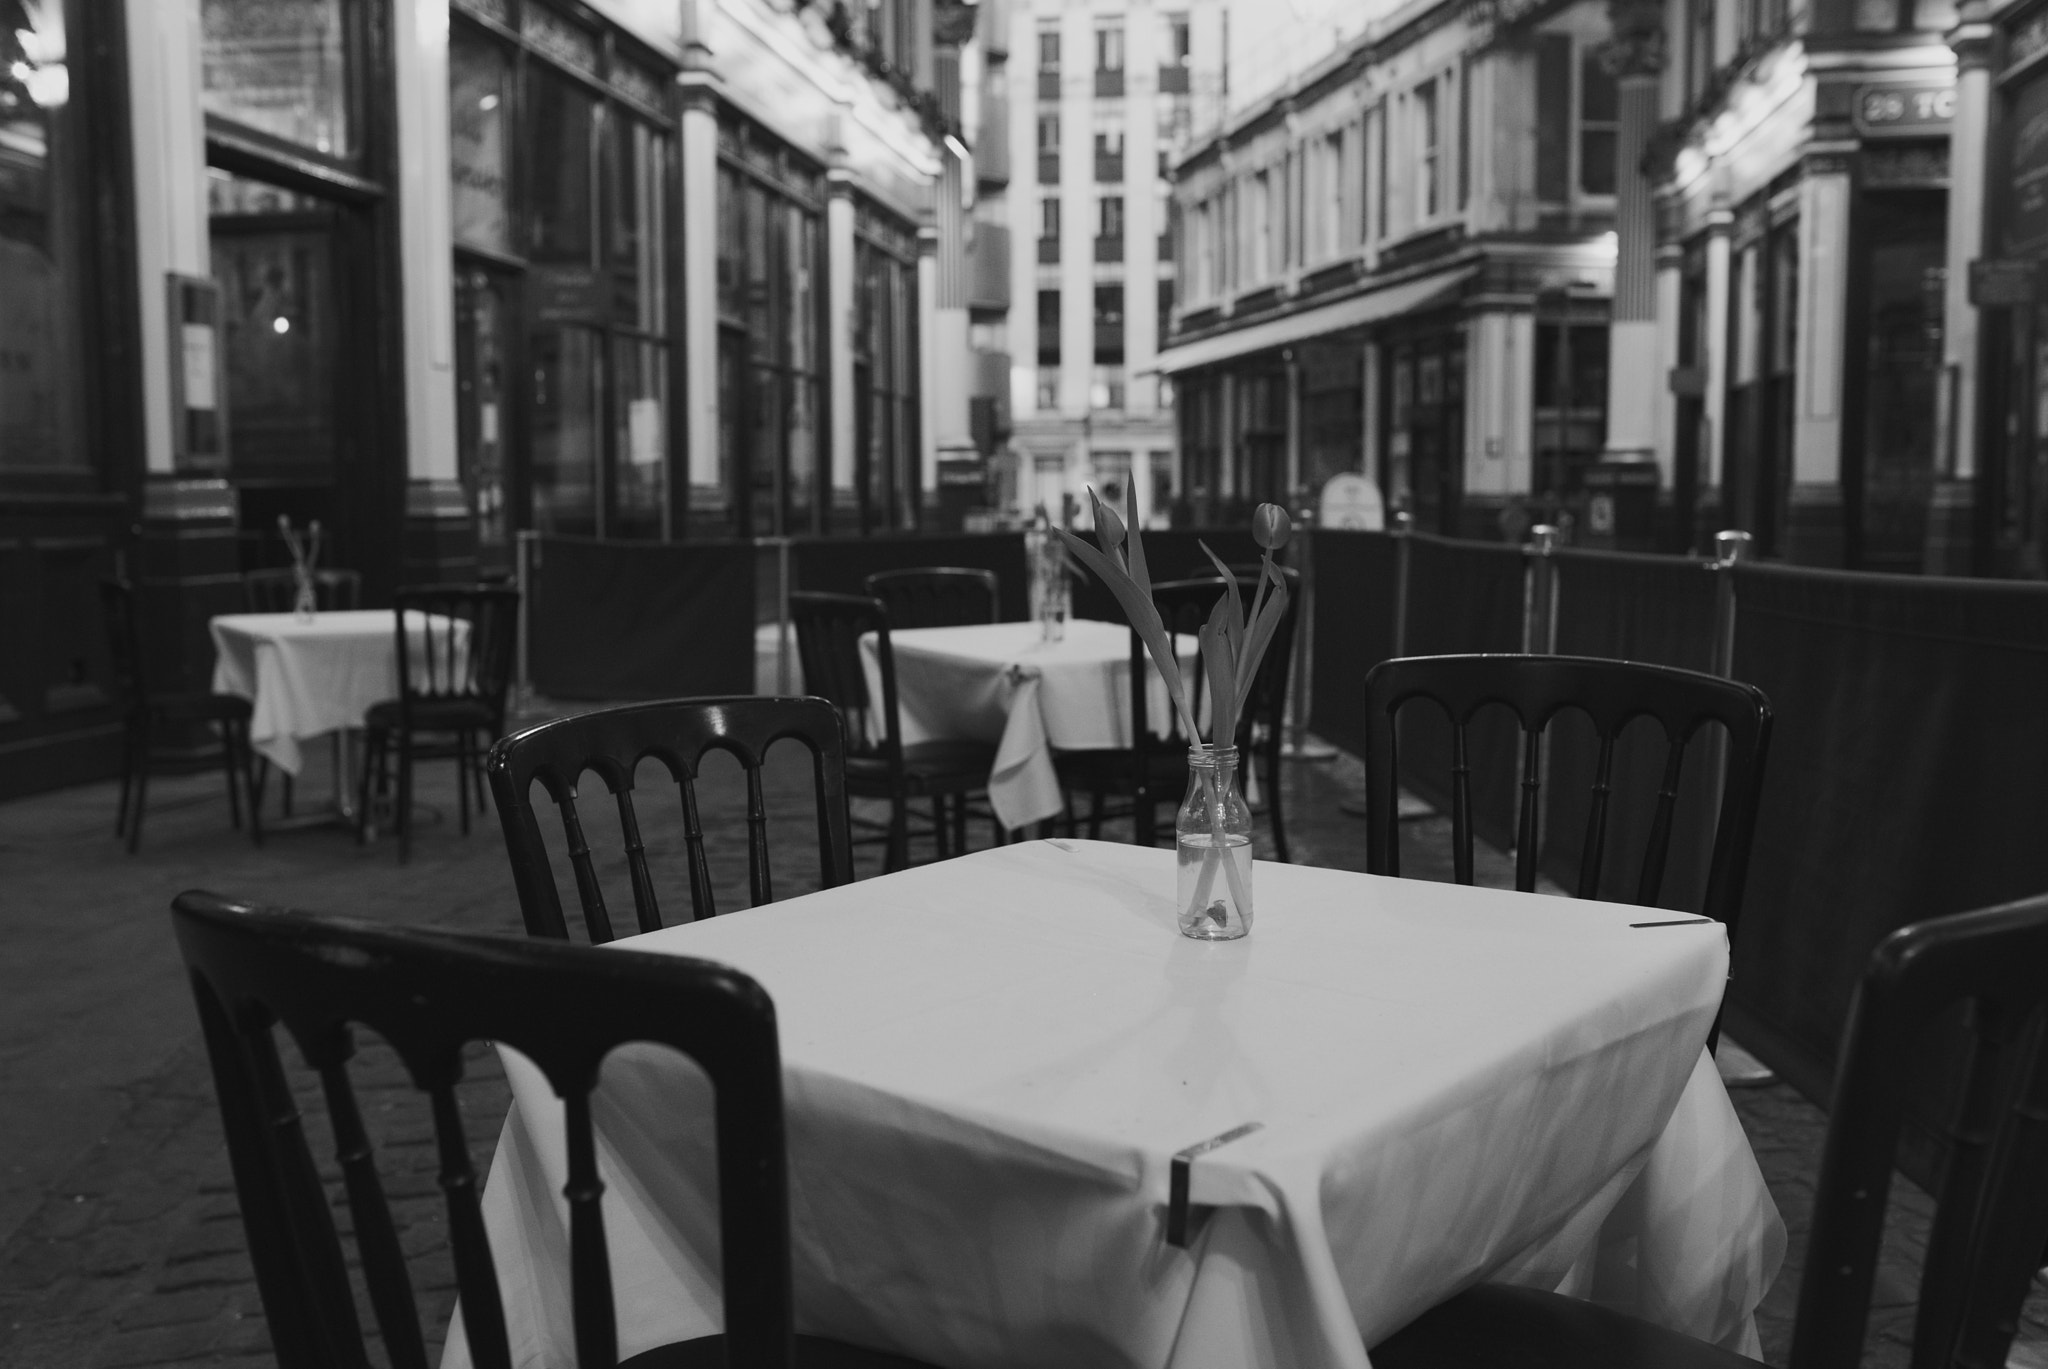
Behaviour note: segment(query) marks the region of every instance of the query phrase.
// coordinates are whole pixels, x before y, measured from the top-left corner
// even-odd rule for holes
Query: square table
[[[1125,625],[1080,619],[1067,621],[1062,641],[1046,642],[1038,622],[1013,622],[891,631],[901,739],[905,746],[936,739],[995,742],[998,751],[988,784],[991,807],[1004,826],[1013,830],[1059,815],[1065,806],[1052,751],[1126,748],[1132,745],[1129,696],[1130,632]],[[1165,684],[1149,661],[1148,715],[1162,735],[1170,722],[1171,706]],[[874,633],[863,635],[860,645],[871,699],[881,699],[881,685]],[[1181,633],[1174,644],[1185,675],[1198,657],[1198,639]]]
[[[1255,929],[1241,942],[1197,943],[1176,933],[1172,852],[1105,843],[1045,841],[1007,846],[613,944],[719,960],[755,976],[775,999],[785,1069],[797,1329],[958,1366],[1368,1366],[1366,1348],[1464,1285],[1491,1278],[1592,1295],[1697,1337],[1754,1350],[1752,1314],[1782,1256],[1784,1232],[1704,1044],[1728,972],[1724,928],[1630,907],[1257,862]],[[720,1312],[709,1093],[694,1066],[656,1047],[615,1052],[593,1104],[624,1356],[716,1329]],[[503,1050],[514,1099],[483,1200],[520,1366],[572,1362],[561,1105],[528,1061]],[[1174,1156],[1251,1122],[1260,1126],[1191,1160],[1190,1198],[1210,1213],[1183,1249],[1165,1239]],[[443,1369],[468,1363],[458,1322]]]

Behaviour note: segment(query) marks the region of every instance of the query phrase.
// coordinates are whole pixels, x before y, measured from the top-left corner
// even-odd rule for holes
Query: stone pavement
[[[0,966],[0,1366],[76,1369],[201,1365],[254,1366],[271,1362],[198,1032],[166,916],[170,896],[188,886],[323,911],[472,930],[518,932],[520,924],[494,817],[459,835],[448,765],[423,767],[421,799],[433,812],[403,868],[389,842],[359,847],[342,831],[279,832],[260,850],[229,829],[216,777],[157,782],[140,855],[126,857],[111,834],[113,786],[95,785],[0,806],[0,887],[6,890]],[[429,1126],[389,1052],[369,1042],[358,1076],[437,1353],[453,1298]],[[1785,1086],[1736,1091],[1735,1102],[1792,1234],[1792,1256],[1759,1317],[1768,1359],[1783,1362],[1824,1118]],[[1290,766],[1287,805],[1297,861],[1356,870],[1363,865],[1362,827],[1335,808],[1357,786],[1356,764]],[[1902,1366],[1927,1202],[1902,1181],[1868,1364]],[[770,766],[778,894],[816,886],[806,765]],[[736,770],[704,797],[720,899],[745,904],[744,841]],[[462,1103],[473,1154],[487,1164],[506,1096],[490,1051],[478,1049]],[[298,1079],[316,1156],[329,1150],[318,1095]],[[1412,827],[1416,841],[1441,853],[1447,824],[1435,819]],[[1482,882],[1506,883],[1507,865],[1496,857],[1481,866]],[[318,772],[298,785],[302,808],[326,787]],[[657,860],[681,848],[674,836],[653,843]],[[879,852],[864,847],[858,869],[871,874]]]

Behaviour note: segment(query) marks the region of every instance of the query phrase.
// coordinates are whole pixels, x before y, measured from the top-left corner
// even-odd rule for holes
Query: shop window
[[[353,6],[345,0],[294,0],[289,5],[270,0],[204,0],[201,9],[203,40],[203,105],[207,111],[329,158],[352,159],[358,151],[358,132],[352,88]]]
[[[0,207],[0,411],[0,475],[86,471],[90,465],[82,385],[88,364],[81,330],[91,316],[85,293],[87,236],[75,227],[86,212],[84,150],[64,34],[64,4],[9,9],[14,18],[0,34]]]
[[[538,64],[529,68],[527,88],[527,146],[530,150],[529,254],[535,261],[592,264],[596,164],[595,143],[598,102],[583,85]]]
[[[854,478],[861,530],[914,526],[918,511],[914,323],[916,311],[916,249],[914,229],[864,200],[856,200],[855,463]]]
[[[514,252],[511,225],[508,122],[511,110],[512,57],[504,45],[468,24],[455,24],[450,30],[450,64],[451,208],[455,241],[500,253]]]

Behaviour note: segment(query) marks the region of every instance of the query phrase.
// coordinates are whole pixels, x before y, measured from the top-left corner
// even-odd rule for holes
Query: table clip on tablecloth
[[[1170,1172],[1169,1205],[1165,1238],[1168,1244],[1177,1248],[1186,1248],[1193,1231],[1189,1198],[1191,1166],[1193,1160],[1262,1128],[1263,1123],[1253,1120],[1182,1150],[1172,1157]]]

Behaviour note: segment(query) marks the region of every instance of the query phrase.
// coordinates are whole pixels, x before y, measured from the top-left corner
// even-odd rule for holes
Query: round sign
[[[1361,474],[1346,472],[1331,477],[1323,487],[1318,514],[1318,526],[1325,528],[1372,531],[1383,531],[1385,524],[1384,504],[1376,482]]]

